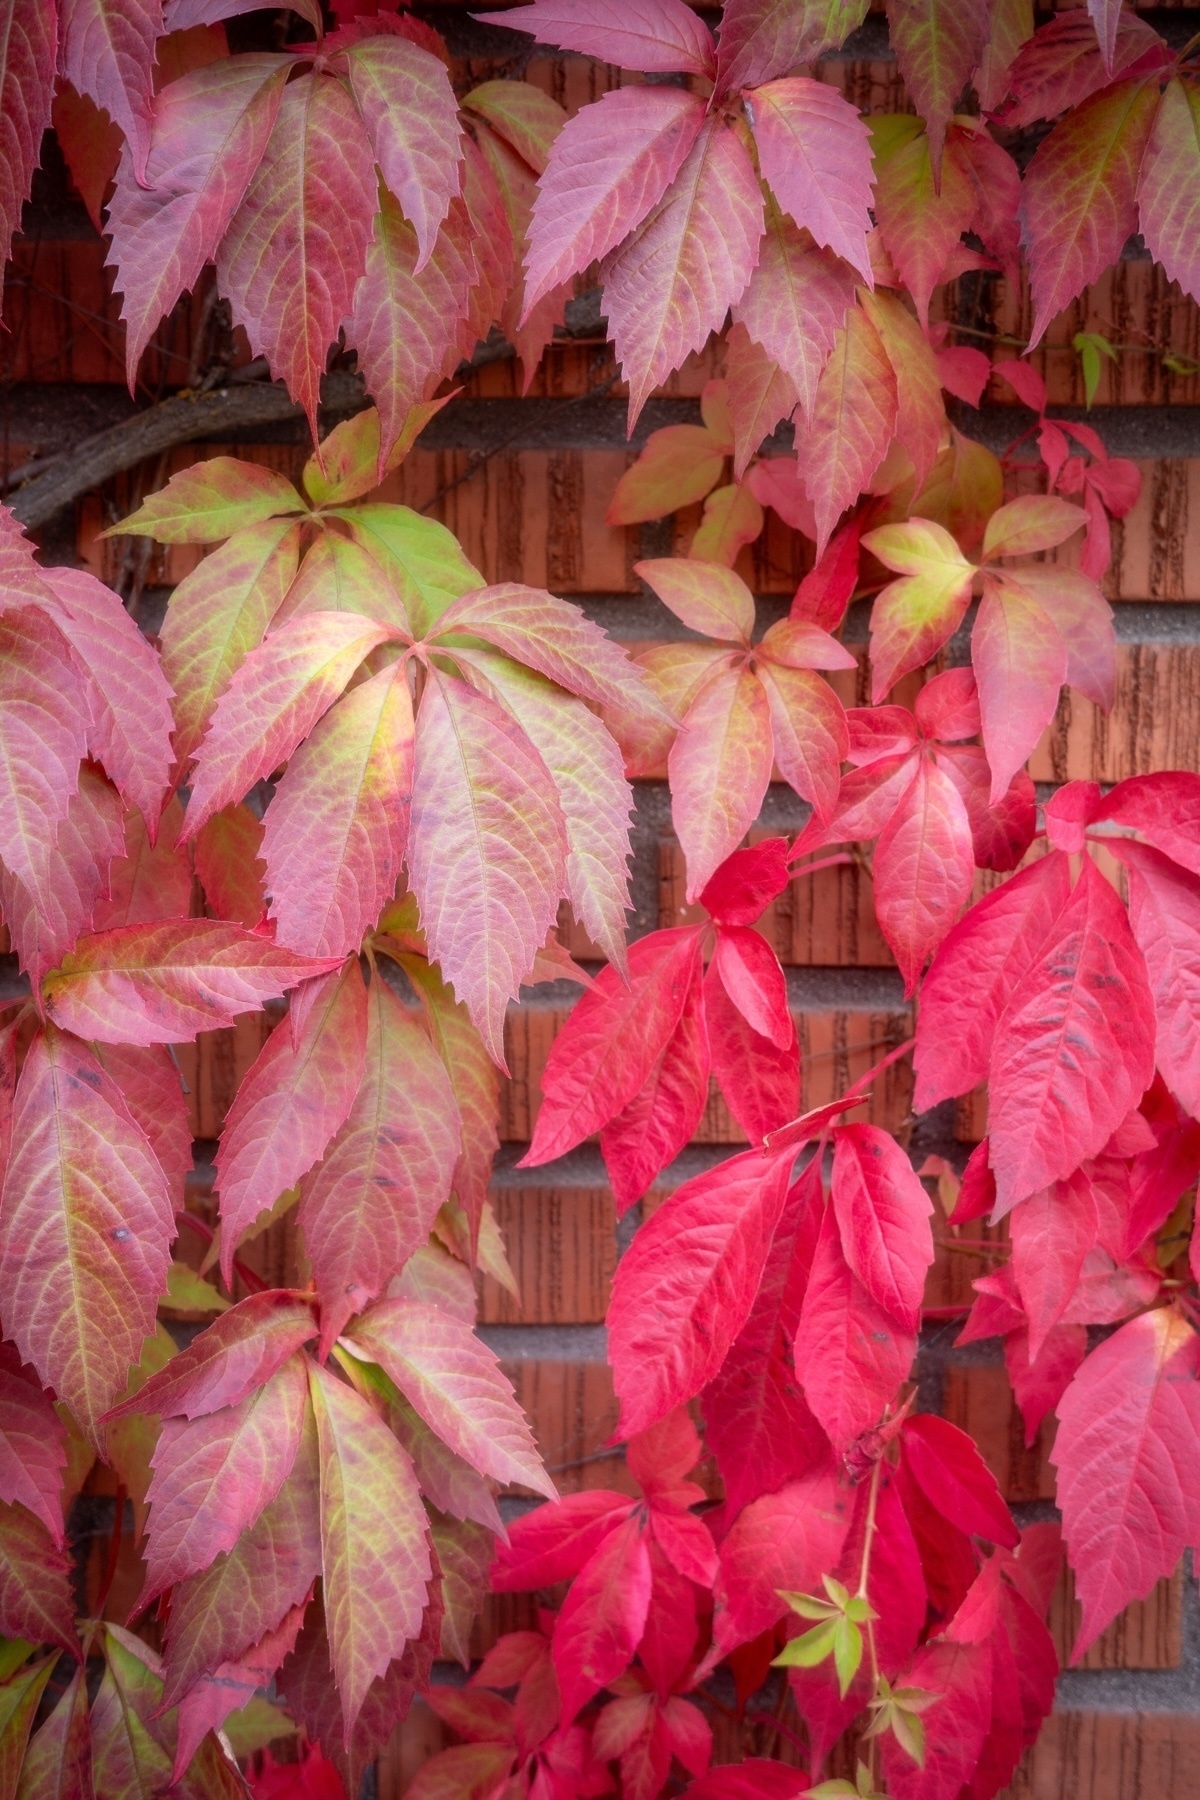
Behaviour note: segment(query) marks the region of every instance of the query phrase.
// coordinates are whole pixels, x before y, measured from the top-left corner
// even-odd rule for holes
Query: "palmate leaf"
[[[94,1439],[100,1414],[113,1402],[153,1327],[156,1301],[165,1288],[170,1243],[175,1233],[174,1205],[167,1179],[116,1086],[83,1044],[48,1025],[34,1038],[18,1083],[13,1116],[13,1146],[0,1199],[0,1309],[22,1352]]]
[[[804,77],[792,77],[757,88],[746,100],[763,175],[779,203],[799,227],[807,228],[818,245],[826,247],[856,268],[869,287],[873,281],[866,241],[872,192],[870,134],[858,112],[834,88]]]
[[[322,1304],[322,1352],[326,1353],[350,1316],[376,1297],[428,1235],[438,1210],[448,1197],[463,1138],[449,1076],[420,1024],[377,975],[368,992],[364,1074],[349,1113],[317,1168],[302,1181],[299,1217]]]
[[[158,1413],[167,1418],[181,1415],[193,1420],[236,1405],[264,1383],[299,1349],[318,1334],[312,1298],[279,1289],[253,1295],[222,1314],[184,1349],[133,1394],[110,1409],[108,1419],[118,1419],[132,1413]]]
[[[432,956],[467,1007],[495,1062],[504,1068],[503,1017],[505,1005],[516,994],[555,919],[558,899],[564,890],[567,845],[553,777],[527,736],[503,709],[462,682],[431,668],[417,718],[415,778],[409,848],[409,875]]]
[[[432,1573],[426,1519],[409,1459],[366,1401],[328,1370],[309,1362],[309,1377],[320,1451],[322,1571],[331,1658],[348,1739],[371,1685],[420,1633]]]
[[[360,112],[383,180],[416,233],[419,250],[414,272],[418,274],[433,253],[438,232],[460,187],[461,135],[455,100],[444,63],[434,54],[400,34],[385,32],[363,37],[349,44],[344,53],[350,88]]]
[[[349,1334],[357,1351],[381,1367],[429,1427],[457,1454],[481,1473],[505,1485],[522,1485],[555,1500],[555,1485],[542,1466],[529,1427],[493,1352],[477,1338],[470,1324],[452,1318],[442,1308],[403,1298],[381,1300],[356,1321]]]
[[[634,424],[653,388],[721,326],[728,308],[739,299],[749,279],[762,233],[763,196],[748,153],[738,136],[717,117],[709,115],[667,195],[625,243],[602,261],[601,274],[610,332],[630,388],[630,427]]]
[[[143,351],[163,317],[170,312],[181,293],[195,286],[204,264],[238,209],[273,128],[290,64],[275,56],[249,54],[222,59],[167,85],[155,99],[145,188],[139,182],[130,145],[124,147],[108,212],[111,263],[117,270],[127,334],[125,367],[132,387]]]
[[[7,259],[40,154],[42,135],[49,125],[55,73],[57,26],[56,10],[41,0],[9,0],[0,23],[0,171],[0,255]]]

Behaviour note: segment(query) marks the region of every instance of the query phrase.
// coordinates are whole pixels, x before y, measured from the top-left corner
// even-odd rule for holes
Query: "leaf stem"
[[[96,1616],[102,1618],[111,1592],[119,1560],[123,1532],[124,1510],[128,1492],[123,1482],[118,1482],[114,1498],[114,1520],[109,1542],[104,1574],[96,1605]]]

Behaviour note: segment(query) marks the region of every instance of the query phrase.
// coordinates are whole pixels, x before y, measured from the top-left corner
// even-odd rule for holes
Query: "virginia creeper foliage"
[[[821,60],[864,21],[866,0],[726,0],[715,33],[684,0],[541,0],[477,17],[632,75],[571,116],[530,81],[455,87],[443,40],[413,15],[298,0],[276,48],[229,52],[227,0],[3,0],[0,231],[10,244],[49,123],[108,242],[132,385],[158,325],[210,265],[235,322],[308,416],[315,447],[299,481],[228,455],[185,467],[112,532],[203,549],[152,642],[95,575],[41,565],[10,512],[0,509],[0,910],[26,983],[0,1030],[0,1797],[349,1795],[419,1691],[458,1740],[418,1772],[412,1800],[569,1800],[570,1796],[991,1800],[1051,1709],[1058,1659],[1045,1622],[1064,1547],[1083,1609],[1076,1654],[1200,1542],[1200,1257],[1190,1199],[1200,1168],[1200,774],[1171,770],[1037,796],[1026,766],[1068,688],[1103,712],[1116,696],[1116,634],[1100,584],[1140,479],[1089,424],[1048,417],[1045,384],[1023,354],[995,361],[938,316],[943,285],[972,270],[1030,283],[1034,344],[1136,233],[1188,297],[1200,302],[1200,91],[1193,60],[1110,0],[1043,23],[1007,0],[888,0],[888,27],[914,113],[862,117]],[[610,498],[614,527],[702,507],[688,550],[635,567],[684,632],[631,655],[565,600],[475,568],[446,527],[377,493],[442,404],[459,363],[498,327],[529,380],[591,270],[635,424],[651,394],[718,336],[699,421],[655,431]],[[543,1166],[597,1136],[619,1212],[647,1205],[614,1277],[607,1333],[630,1491],[557,1494],[509,1381],[475,1327],[476,1271],[512,1283],[489,1197],[509,1004],[526,984],[566,979],[583,989],[553,1047],[526,1166]],[[830,1104],[806,1108],[798,1018],[762,917],[792,884],[851,861],[870,875],[877,921],[915,1007],[915,1033]],[[998,1338],[1029,1437],[1054,1412],[1059,1523],[1018,1527],[972,1438],[915,1405],[926,1279],[939,1247],[982,1218],[1002,1228],[958,1341]],[[277,1021],[239,1087],[215,1153],[220,1225],[200,1271],[173,1253],[193,1151],[174,1047],[271,1004]],[[626,941],[633,780],[666,778],[687,876],[684,922]],[[988,1132],[963,1169],[925,1165],[864,1112],[886,1067],[911,1055],[918,1114],[987,1085]],[[79,1618],[67,1515],[98,1459],[116,1490],[114,1556],[92,1617]],[[717,1668],[745,1704],[767,1683],[796,1755],[712,1766]],[[769,514],[812,547],[788,614],[763,628],[745,572]],[[471,1664],[471,1623],[486,1590],[537,1595],[535,1628],[502,1635],[459,1688],[430,1681],[437,1658]],[[1035,421],[1002,460],[950,423],[993,382]],[[264,1288],[238,1247],[290,1213],[305,1264],[294,1288]],[[673,1184],[716,1081],[747,1147]],[[355,361],[372,404],[316,442],[321,386],[332,348]],[[126,1501],[142,1546],[143,1588],[121,1623],[106,1617]],[[753,835],[773,778],[807,808],[796,836]],[[246,1749],[300,1727],[299,1763],[255,1756],[251,1791],[222,1726]],[[556,934],[566,904],[597,956],[576,964]],[[856,1779],[824,1779],[828,1755],[849,1731]],[[1088,395],[1108,344],[1080,334]],[[502,1488],[542,1501],[501,1520]]]

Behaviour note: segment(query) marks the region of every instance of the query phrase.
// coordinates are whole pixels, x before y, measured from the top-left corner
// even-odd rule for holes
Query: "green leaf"
[[[831,1655],[836,1655],[836,1634],[842,1621],[838,1618],[831,1618],[788,1642],[773,1662],[772,1666],[814,1668]]]
[[[1118,359],[1117,354],[1110,342],[1101,334],[1081,331],[1074,334],[1073,347],[1080,356],[1084,377],[1086,406],[1090,409],[1098,389],[1101,366],[1101,354],[1116,364]]]
[[[230,1303],[206,1280],[185,1264],[172,1262],[167,1275],[167,1290],[164,1304],[179,1310],[205,1312],[222,1312],[229,1309]]]
[[[375,502],[351,509],[335,509],[332,515],[345,519],[355,540],[375,558],[401,595],[415,633],[427,634],[453,600],[486,585],[483,577],[466,558],[457,540],[446,527],[403,506]]]

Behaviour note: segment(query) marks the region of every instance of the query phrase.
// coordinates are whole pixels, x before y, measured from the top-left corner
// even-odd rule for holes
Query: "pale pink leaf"
[[[298,1044],[293,1042],[290,1020],[281,1021],[240,1084],[226,1119],[216,1157],[217,1185],[221,1206],[223,1273],[230,1280],[234,1250],[241,1233],[317,1163],[348,1115],[363,1074],[366,1032],[366,992],[356,962],[318,981]]]
[[[256,354],[265,354],[273,372],[305,410],[316,439],[320,384],[330,347],[352,309],[355,287],[364,271],[377,190],[373,153],[364,126],[346,87],[333,76],[319,71],[305,74],[285,87],[268,145],[222,241],[216,258],[218,283]]]
[[[33,173],[39,162],[43,134],[49,125],[54,88],[58,24],[55,8],[45,0],[8,0],[3,23],[3,52],[0,58],[0,254],[7,260],[13,238],[20,226],[22,207],[29,196]]]
[[[866,0],[823,0],[819,5],[807,0],[727,0],[722,11],[717,62],[719,91],[723,94],[758,85],[802,62],[814,62],[828,50],[837,49],[862,22],[867,10]]]
[[[0,617],[0,856],[10,872],[34,889],[47,844],[54,844],[57,825],[68,815],[71,798],[78,786],[80,759],[86,755],[90,720],[82,676],[62,634],[46,614],[19,604]]]
[[[999,573],[985,577],[984,592],[972,636],[972,663],[978,684],[984,746],[992,773],[991,804],[1002,799],[1015,773],[1025,763],[1054,714],[1067,672],[1067,649],[1055,620],[1032,591],[1021,586],[1018,579]]]
[[[747,95],[746,104],[759,154],[761,172],[782,207],[800,227],[807,228],[818,245],[828,248],[858,270],[869,287],[873,283],[866,241],[872,196],[871,134],[858,111],[835,88],[805,77],[793,77],[772,82]]]
[[[770,780],[772,765],[772,732],[769,702],[763,683],[750,668],[719,670],[700,689],[673,744],[668,760],[674,826],[687,859],[687,895],[693,901],[728,854],[735,850],[757,816]]]
[[[514,998],[554,920],[565,881],[567,842],[553,777],[529,739],[504,710],[463,683],[431,668],[417,718],[415,780],[409,848],[409,876],[433,957],[468,1008],[494,1060],[503,1068],[503,1015],[508,999]]]
[[[510,1384],[492,1351],[477,1338],[470,1324],[454,1319],[439,1307],[397,1297],[381,1301],[354,1324],[349,1335],[358,1351],[381,1367],[439,1438],[480,1472],[504,1485],[519,1485],[556,1499],[556,1488],[543,1467],[529,1427]]]
[[[144,1338],[154,1331],[156,1302],[165,1289],[170,1243],[175,1233],[174,1206],[167,1180],[117,1087],[82,1043],[48,1025],[33,1040],[18,1083],[13,1118],[13,1146],[0,1199],[0,1307],[21,1351],[95,1441],[99,1417],[123,1389],[130,1367],[140,1358]]]
[[[132,152],[135,174],[140,181],[146,179],[151,137],[153,82],[156,40],[164,30],[161,0],[65,0],[60,17],[59,73],[81,94],[85,94],[106,110],[125,135]]]
[[[326,1354],[349,1317],[378,1295],[427,1237],[440,1208],[448,1198],[462,1142],[459,1116],[448,1074],[416,1015],[401,1004],[378,973],[368,992],[364,1070],[353,1105],[318,1166],[302,1180],[299,1216],[322,1304],[322,1354]]]
[[[61,959],[105,905],[103,896],[110,883],[110,868],[120,869],[124,844],[121,803],[113,787],[94,769],[85,764],[66,816],[57,827],[57,836],[33,843],[34,864],[24,880],[0,866],[0,908],[22,967],[36,983]]]
[[[214,1028],[281,995],[301,981],[326,973],[339,959],[316,959],[298,955],[259,933],[219,921],[177,919],[86,935],[43,985],[45,1009],[63,1028],[102,1042],[149,1044],[191,1040],[201,1030]]]
[[[601,271],[609,330],[630,389],[629,417],[631,429],[651,391],[722,326],[729,307],[740,298],[750,276],[762,234],[763,198],[748,152],[737,135],[717,116],[709,115],[668,193],[626,242],[603,261]]]
[[[414,272],[418,274],[433,253],[436,239],[450,205],[460,190],[461,136],[456,99],[445,63],[436,55],[401,35],[381,32],[350,44],[345,53],[351,91],[364,121],[380,174],[415,232],[419,250]]]
[[[534,0],[533,4],[495,14],[480,13],[473,15],[484,22],[531,33],[536,40],[633,70],[648,72],[684,72],[711,77],[714,71],[714,43],[705,25],[683,0],[588,0],[586,7],[577,0]]]
[[[733,316],[792,382],[806,421],[812,417],[820,376],[855,297],[852,271],[829,250],[818,249],[807,234],[775,205],[766,209],[766,227],[758,259],[745,290],[733,307]]]
[[[859,306],[849,311],[820,377],[806,444],[806,484],[813,503],[818,529],[818,556],[823,550],[842,513],[868,485],[887,452],[897,425],[898,397],[895,372],[877,330]]]
[[[561,283],[616,248],[661,200],[693,146],[704,119],[703,102],[685,91],[654,86],[616,88],[566,122],[555,140],[537,192],[528,233],[525,285],[525,312]]]
[[[312,1297],[285,1290],[270,1290],[252,1295],[226,1311],[134,1392],[109,1410],[108,1421],[140,1413],[156,1413],[166,1418],[182,1415],[193,1419],[236,1406],[264,1383],[301,1347],[317,1336]]]
[[[122,314],[126,328],[126,371],[131,388],[146,344],[182,293],[194,287],[243,198],[271,134],[290,64],[283,58],[252,53],[219,60],[173,81],[156,97],[145,188],[139,184],[128,144],[122,154],[107,218],[115,285],[123,297]]]

